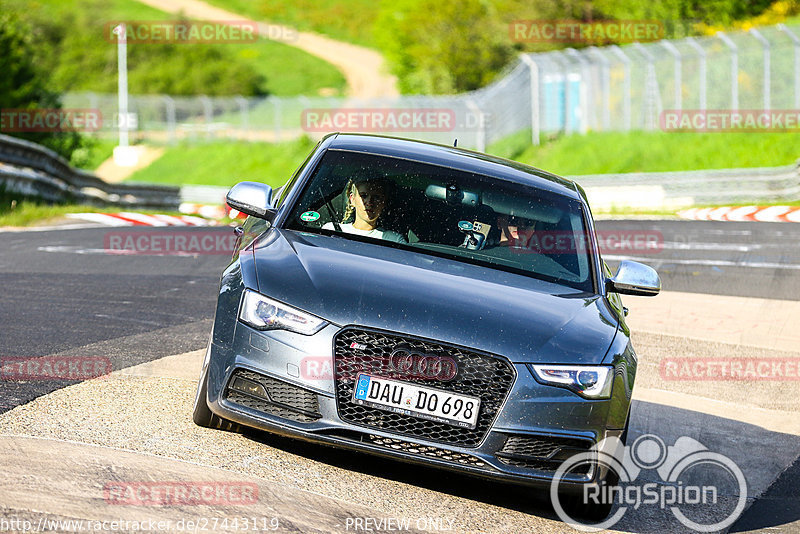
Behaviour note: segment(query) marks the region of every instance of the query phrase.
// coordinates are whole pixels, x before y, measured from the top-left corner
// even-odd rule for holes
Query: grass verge
[[[793,163],[800,158],[800,133],[715,133],[619,132],[594,132],[584,135],[576,134],[549,139],[543,138],[540,146],[531,145],[531,134],[529,130],[508,137],[488,147],[488,153],[515,160],[561,175],[671,171],[781,166]]]
[[[223,142],[215,142],[203,144],[185,144],[167,148],[164,154],[149,166],[134,173],[127,181],[166,184],[184,184],[230,186],[245,180],[262,182],[275,187],[282,185],[287,181],[293,172],[305,159],[316,143],[307,138],[303,138],[296,141],[279,143]]]
[[[83,204],[73,205],[69,204],[59,205],[47,205],[32,201],[21,201],[14,204],[4,202],[0,207],[0,227],[19,227],[45,225],[53,223],[62,222],[65,215],[72,213],[116,213],[122,211],[135,211],[139,213],[153,214],[182,215],[181,213],[167,210],[147,210],[131,209],[112,206],[96,206]],[[73,223],[80,223],[76,219]]]

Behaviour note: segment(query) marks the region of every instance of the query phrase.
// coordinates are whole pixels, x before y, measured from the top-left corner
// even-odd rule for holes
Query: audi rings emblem
[[[427,379],[431,380],[448,381],[452,380],[457,374],[457,363],[453,358],[446,356],[439,356],[421,353],[409,348],[397,348],[390,354],[390,362],[391,370],[406,377]]]

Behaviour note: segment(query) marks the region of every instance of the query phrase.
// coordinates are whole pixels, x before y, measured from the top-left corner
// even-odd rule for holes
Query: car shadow
[[[781,495],[794,496],[793,506],[783,506],[780,513],[776,510],[784,501],[771,499],[768,490],[787,467],[795,463],[794,468],[800,470],[795,462],[800,445],[800,436],[771,431],[755,425],[703,413],[635,400],[632,407],[628,445],[634,446],[638,438],[656,436],[668,447],[673,447],[679,438],[691,438],[706,447],[708,452],[726,456],[741,470],[747,485],[747,506],[732,531],[737,532],[782,526],[800,520],[800,508],[797,504],[797,496],[800,489],[798,478],[781,477],[779,481]],[[248,438],[271,447],[315,461],[343,469],[410,485],[555,521],[560,521],[546,491],[476,478],[470,476],[303,441],[250,429],[243,432]],[[740,498],[738,488],[720,477],[719,466],[697,465],[683,473],[678,484],[712,486],[718,486],[719,501],[713,510],[685,505],[678,507],[688,519],[704,525],[720,522],[732,517]],[[697,532],[678,519],[668,506],[644,503],[637,507],[631,501],[612,528],[616,531],[641,533],[676,532]],[[650,485],[658,491],[663,487],[676,486],[675,482],[664,482],[656,469],[643,468],[631,482],[622,482],[621,487]],[[610,516],[622,509],[616,503]]]

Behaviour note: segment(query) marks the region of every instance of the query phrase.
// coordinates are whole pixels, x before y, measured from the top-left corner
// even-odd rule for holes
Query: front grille
[[[311,422],[321,418],[317,394],[286,382],[243,369],[238,369],[232,375],[226,393],[226,398],[232,402],[269,414],[301,422]],[[230,387],[236,378],[242,378],[262,385],[265,389],[269,398],[264,398],[239,391]]]
[[[513,435],[508,437],[504,445],[496,454],[498,460],[508,465],[530,469],[555,472],[562,462],[577,454],[587,452],[593,445],[592,441],[582,439],[542,436]],[[579,464],[576,469],[571,471],[576,474],[586,474],[592,469],[590,465]]]
[[[382,448],[440,460],[450,463],[486,469],[491,469],[491,466],[479,458],[468,454],[452,451],[429,445],[422,445],[399,439],[380,436],[374,434],[349,431],[336,430],[329,434],[352,441],[368,444]]]
[[[337,333],[334,339],[334,359],[338,413],[343,421],[388,432],[411,436],[437,442],[470,447],[477,446],[489,430],[514,381],[515,373],[513,366],[505,359],[431,341],[363,329],[347,328]],[[355,381],[360,372],[478,397],[482,400],[475,430],[354,404],[352,400]],[[389,365],[391,352],[400,347],[426,354],[450,357],[456,361],[458,368],[456,376],[448,381],[410,376],[406,373],[395,371]]]
[[[379,436],[370,434],[365,437],[369,443],[390,449],[438,459],[457,464],[485,468],[489,466],[478,458],[471,455],[451,451],[432,446],[420,445],[398,439]]]

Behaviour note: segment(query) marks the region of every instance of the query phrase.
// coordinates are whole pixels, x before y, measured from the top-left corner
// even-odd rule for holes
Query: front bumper
[[[535,381],[525,364],[512,364],[515,376],[502,405],[481,438],[469,447],[396,432],[392,427],[379,427],[345,421],[340,415],[334,371],[333,341],[340,328],[331,324],[312,337],[284,331],[257,331],[237,321],[231,343],[211,343],[207,357],[208,405],[217,415],[244,425],[287,436],[455,471],[485,478],[541,487],[548,487],[559,464],[570,456],[586,451],[605,438],[620,435],[623,429],[607,429],[609,410],[621,408],[619,399],[589,401],[567,390],[543,385]],[[561,489],[579,491],[585,484],[605,477],[604,467],[566,476]],[[268,394],[255,396],[230,387],[237,378],[250,385],[257,384]]]

